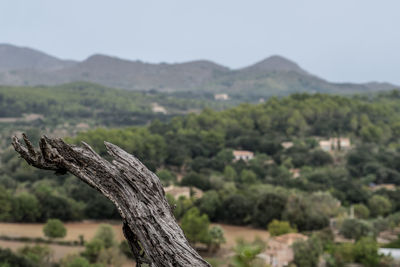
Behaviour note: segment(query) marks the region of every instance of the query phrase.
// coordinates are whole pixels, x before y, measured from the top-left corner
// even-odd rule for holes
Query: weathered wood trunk
[[[111,163],[98,155],[90,146],[85,143],[80,147],[67,144],[62,139],[54,139],[43,136],[39,144],[40,150],[35,150],[27,137],[23,135],[26,146],[21,145],[17,137],[13,137],[12,143],[16,151],[31,165],[41,169],[51,170],[61,173],[69,172],[99,191],[115,204],[124,222],[123,231],[136,258],[138,267],[144,264],[161,267],[168,266],[210,266],[190,245],[177,222],[167,201],[159,178],[145,167],[138,159],[113,144],[104,142],[108,152],[114,159]]]

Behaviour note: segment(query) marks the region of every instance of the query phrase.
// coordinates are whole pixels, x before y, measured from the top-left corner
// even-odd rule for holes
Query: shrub
[[[277,236],[282,235],[288,233],[293,233],[297,232],[297,229],[291,227],[289,222],[285,221],[281,221],[274,219],[273,221],[268,224],[268,230],[271,236]]]
[[[61,221],[57,219],[49,219],[43,228],[43,231],[46,237],[53,238],[62,238],[66,236],[67,231],[65,227]]]

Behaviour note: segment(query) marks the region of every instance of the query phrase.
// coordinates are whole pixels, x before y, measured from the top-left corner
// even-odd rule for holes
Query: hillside
[[[20,121],[28,114],[38,114],[47,126],[60,124],[67,122],[77,123],[82,122],[91,122],[97,125],[120,126],[129,125],[144,124],[155,118],[163,119],[171,116],[190,112],[199,111],[207,107],[215,109],[221,109],[233,104],[217,102],[201,94],[194,98],[191,94],[185,95],[178,95],[150,92],[139,92],[110,88],[96,84],[84,82],[77,82],[56,86],[17,87],[9,86],[0,86],[0,126],[7,122]]]
[[[24,70],[47,71],[52,71],[70,66],[75,64],[75,61],[62,60],[30,48],[20,47],[15,46],[7,44],[0,44],[0,72],[12,72],[18,70]]]
[[[107,86],[131,90],[142,91],[156,90],[162,92],[191,91],[215,93],[227,93],[233,96],[247,97],[253,99],[275,95],[287,95],[294,92],[353,94],[393,89],[397,86],[386,83],[379,83],[373,82],[365,84],[344,83],[340,84],[328,82],[305,71],[298,64],[279,56],[272,56],[253,65],[237,70],[233,70],[209,61],[194,61],[183,63],[169,64],[165,63],[155,64],[138,61],[132,61],[104,55],[94,55],[81,62],[76,62],[61,60],[38,51],[30,49],[7,45],[0,45],[0,84],[21,86],[26,85],[32,86],[41,85],[57,85],[70,82],[81,81],[95,82]]]

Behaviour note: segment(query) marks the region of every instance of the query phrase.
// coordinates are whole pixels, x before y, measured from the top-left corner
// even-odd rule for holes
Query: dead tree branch
[[[23,134],[25,146],[20,143],[17,137],[13,137],[12,143],[16,151],[31,165],[40,169],[51,170],[61,173],[69,172],[99,191],[115,204],[124,222],[124,233],[135,256],[138,266],[145,263],[152,267],[179,266],[210,266],[190,245],[174,217],[171,209],[167,201],[159,178],[145,167],[138,159],[113,144],[104,142],[108,152],[114,159],[111,163],[101,157],[87,144],[82,141],[82,147],[67,144],[61,139],[55,139],[44,136],[40,139],[39,150],[35,149],[25,134]]]

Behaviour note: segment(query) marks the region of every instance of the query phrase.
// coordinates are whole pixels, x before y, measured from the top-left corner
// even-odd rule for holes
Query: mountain
[[[26,70],[39,70],[48,71],[55,70],[67,67],[75,64],[74,61],[61,60],[59,59],[41,52],[30,48],[20,47],[15,46],[8,44],[0,44],[0,71],[12,71],[25,69]]]
[[[254,73],[260,74],[268,72],[296,72],[305,75],[309,75],[307,72],[302,69],[299,65],[294,62],[287,59],[281,56],[276,55],[267,58],[250,66],[244,68],[240,70],[241,72]]]
[[[395,85],[375,82],[363,84],[347,83],[332,83],[311,74],[301,68],[298,64],[280,56],[273,56],[245,68],[233,70],[209,61],[203,60],[172,64],[163,63],[157,64],[146,63],[139,61],[134,61],[98,54],[92,56],[80,62],[62,60],[33,49],[0,44],[0,84],[7,85],[55,85],[78,81],[85,81],[97,83],[107,86],[132,90],[145,91],[154,90],[163,92],[190,91],[216,93],[227,93],[233,96],[244,96],[252,98],[266,97],[274,95],[285,95],[295,92],[307,92],[336,93],[345,94],[363,92],[369,92],[395,89]]]

